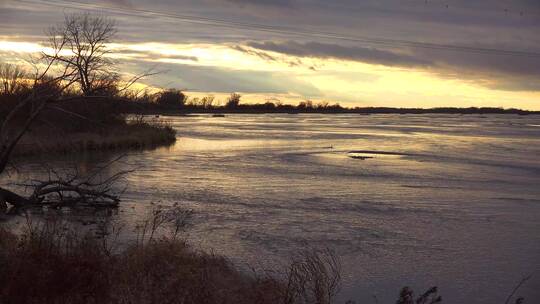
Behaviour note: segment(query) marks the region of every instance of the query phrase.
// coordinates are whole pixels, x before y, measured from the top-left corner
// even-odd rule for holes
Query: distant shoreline
[[[304,110],[292,109],[282,109],[278,108],[272,109],[254,109],[248,105],[242,105],[237,108],[231,109],[218,107],[209,109],[191,108],[188,106],[182,109],[178,109],[161,107],[157,106],[144,107],[144,109],[134,109],[134,112],[141,114],[156,115],[177,115],[202,114],[289,114],[293,115],[298,114],[357,114],[361,115],[384,114],[442,114],[465,115],[513,114],[516,115],[539,115],[540,111],[533,111],[517,109],[485,108],[430,108],[426,109],[414,108],[392,108],[380,107],[356,108],[352,109],[346,108],[342,108],[337,110],[329,109],[308,109]]]

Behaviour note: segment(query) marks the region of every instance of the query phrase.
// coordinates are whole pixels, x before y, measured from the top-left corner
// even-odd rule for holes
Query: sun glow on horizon
[[[253,92],[246,94],[245,102],[265,102],[259,98],[274,100],[278,99],[285,103],[293,103],[303,99],[323,100],[349,106],[429,107],[453,106],[457,107],[484,106],[540,110],[540,92],[530,91],[509,91],[492,89],[470,79],[445,78],[434,72],[417,68],[405,68],[371,64],[348,60],[292,56],[274,52],[257,50],[244,45],[239,46],[228,44],[179,44],[149,42],[141,43],[108,44],[112,52],[109,56],[120,62],[123,73],[133,73],[132,68],[136,65],[154,66],[159,68],[160,64],[217,69],[224,72],[246,73],[247,81],[251,72],[264,72],[276,75],[274,80],[286,84],[295,81],[307,84],[320,92],[311,96],[299,93],[291,83],[291,89],[278,93],[270,93],[253,87]],[[5,58],[12,61],[20,61],[26,55],[48,50],[41,45],[33,42],[10,41],[4,37],[0,42],[0,51],[7,54]],[[169,82],[178,79],[174,72],[160,76],[162,82],[154,85],[167,87]],[[224,96],[230,92],[215,91],[209,82],[207,92]],[[189,80],[189,74],[181,76]],[[197,95],[205,93],[198,91]]]

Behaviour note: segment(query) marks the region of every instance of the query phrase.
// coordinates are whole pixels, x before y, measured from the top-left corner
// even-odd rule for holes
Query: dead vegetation
[[[125,175],[136,170],[125,163],[123,154],[106,163],[81,172],[76,165],[71,168],[57,169],[46,164],[41,164],[44,172],[39,179],[30,179],[23,182],[11,183],[7,185],[12,187],[18,191],[23,192],[26,196],[19,195],[14,191],[4,188],[0,188],[0,207],[8,214],[19,214],[29,208],[37,208],[58,209],[66,207],[83,208],[116,208],[119,204],[121,195],[125,189]],[[126,166],[130,169],[120,170],[114,169],[119,162]]]
[[[103,129],[87,130],[83,130],[71,132],[63,128],[56,134],[49,131],[33,130],[25,135],[14,149],[15,155],[19,157],[52,154],[62,155],[90,151],[121,151],[145,149],[151,149],[162,146],[167,146],[173,144],[176,140],[176,131],[170,126],[164,122],[146,118],[142,121],[123,121],[116,124],[112,124]]]
[[[13,205],[16,209],[20,208],[45,207],[54,208],[71,207],[75,206],[80,207],[92,207],[96,208],[103,207],[117,207],[120,201],[120,195],[123,191],[119,182],[123,181],[124,176],[134,170],[124,170],[116,172],[109,170],[114,164],[121,161],[123,156],[120,156],[102,166],[100,166],[88,173],[82,174],[76,167],[70,170],[64,170],[60,171],[53,168],[47,168],[48,178],[39,180],[32,180],[26,183],[18,184],[19,187],[23,187],[32,190],[31,194],[26,198],[12,199],[6,199],[7,202]]]
[[[119,303],[146,304],[154,303],[189,304],[203,303],[238,304],[328,304],[337,303],[336,298],[341,286],[341,262],[333,250],[304,250],[295,255],[288,266],[281,269],[248,272],[241,270],[224,257],[195,250],[184,240],[185,233],[191,224],[192,212],[176,205],[170,206],[154,205],[147,218],[143,219],[135,229],[135,237],[119,245],[119,237],[123,228],[106,218],[91,227],[72,224],[61,217],[50,214],[37,220],[27,214],[22,230],[9,230],[0,225],[0,303],[41,303],[45,304],[98,303],[108,304]],[[416,295],[410,287],[403,287],[395,304],[435,304],[443,302],[436,286],[421,294]],[[516,295],[519,289],[530,277],[526,277],[512,290],[505,303],[524,304],[524,298]],[[345,304],[356,304],[353,300]]]
[[[18,155],[38,154],[52,152],[77,152],[84,149],[114,149],[151,146],[159,144],[172,144],[175,140],[175,132],[169,126],[147,123],[134,125],[127,122],[124,115],[127,103],[126,98],[131,87],[142,78],[156,74],[150,71],[135,75],[123,75],[119,73],[115,61],[110,58],[109,44],[114,40],[117,30],[116,21],[100,15],[85,13],[66,15],[64,22],[52,27],[46,32],[47,38],[44,44],[47,49],[31,57],[25,64],[0,62],[0,156],[0,170],[4,162],[14,151]]]
[[[107,45],[116,32],[115,23],[107,18],[85,14],[66,15],[64,23],[50,29],[47,44],[50,48],[28,62],[34,71],[29,72],[19,66],[7,63],[0,63],[0,96],[2,100],[0,107],[0,175],[5,174],[14,157],[28,154],[99,149],[111,149],[174,142],[176,133],[170,127],[139,121],[135,123],[127,122],[118,109],[118,102],[109,102],[108,93],[121,91],[120,76],[114,69],[114,62],[107,58]],[[62,207],[80,205],[98,207],[116,207],[120,198],[112,193],[113,185],[125,171],[97,181],[96,176],[102,177],[100,172],[86,176],[66,173],[60,174],[51,167],[48,179],[25,182],[24,187],[32,189],[31,195],[25,197],[6,188],[0,188],[0,209],[6,209],[6,203],[18,208],[42,206]],[[126,81],[126,88],[147,74],[141,74]]]
[[[182,232],[188,226],[191,212],[175,206],[170,208],[159,207],[150,212],[149,218],[141,222],[136,231],[138,237],[129,244],[120,249],[113,249],[117,234],[111,232],[109,227],[101,227],[99,233],[77,229],[58,218],[53,217],[34,223],[29,217],[22,232],[17,235],[0,227],[0,303],[239,303],[281,303],[285,304],[304,303],[330,303],[339,283],[338,261],[330,251],[313,252],[302,258],[298,256],[286,272],[276,275],[269,272],[262,275],[241,272],[225,258],[193,250],[182,238]]]

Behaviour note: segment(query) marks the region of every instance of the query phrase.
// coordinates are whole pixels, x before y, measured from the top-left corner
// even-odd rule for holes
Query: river
[[[496,115],[283,115],[247,115],[162,117],[178,131],[178,138],[175,146],[148,151],[130,152],[125,159],[125,166],[139,168],[127,176],[128,186],[119,212],[115,216],[119,222],[134,223],[147,211],[151,203],[172,204],[176,202],[195,211],[194,222],[187,238],[198,248],[222,254],[241,266],[272,267],[303,248],[326,247],[334,249],[343,259],[343,286],[340,299],[353,299],[363,303],[394,303],[400,288],[406,284],[419,292],[438,285],[445,303],[503,303],[516,284],[526,275],[534,275],[518,292],[533,302],[540,298],[540,116]],[[112,158],[110,153],[90,154],[78,159],[81,164],[90,165]],[[68,162],[66,158],[59,157],[48,162],[60,164]],[[31,172],[32,165],[24,164],[21,170]]]

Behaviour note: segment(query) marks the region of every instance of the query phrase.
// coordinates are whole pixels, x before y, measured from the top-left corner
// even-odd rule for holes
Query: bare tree
[[[56,109],[66,112],[66,110],[58,108],[55,104],[68,99],[63,97],[64,91],[76,83],[80,84],[85,95],[89,95],[97,88],[93,85],[106,77],[110,80],[111,74],[107,72],[108,60],[103,57],[107,53],[104,43],[114,34],[114,23],[99,17],[92,17],[86,14],[66,17],[65,26],[52,31],[54,35],[50,37],[53,53],[44,53],[39,62],[32,62],[34,69],[33,79],[30,92],[19,100],[13,108],[8,112],[0,126],[0,175],[4,173],[8,165],[14,148],[43,111],[47,108]],[[49,193],[58,193],[62,199],[62,192],[76,193],[81,198],[88,202],[88,196],[107,201],[117,202],[117,198],[109,195],[111,180],[95,183],[80,180],[79,176],[65,179],[57,177],[44,182],[33,184],[36,189],[31,197],[25,198],[9,190],[0,188],[0,206],[4,206],[6,202],[16,206],[34,205],[42,202]],[[73,55],[64,55],[66,52]]]
[[[4,173],[8,165],[14,148],[47,105],[57,98],[62,91],[73,83],[74,79],[73,75],[66,70],[55,76],[48,76],[48,73],[55,62],[52,58],[42,72],[37,70],[33,82],[33,88],[31,93],[26,97],[18,102],[15,106],[8,114],[0,126],[0,175]],[[21,205],[29,203],[28,199],[22,197],[17,194],[5,189],[0,188],[0,207],[4,206],[6,202],[15,205]],[[45,89],[54,86],[60,90],[53,90]],[[22,116],[22,122],[16,121]]]
[[[46,108],[56,110],[85,119],[86,118],[61,108],[56,104],[78,97],[67,97],[65,91],[78,85],[85,98],[96,96],[110,96],[127,89],[143,77],[155,74],[150,72],[133,76],[125,82],[124,86],[120,87],[121,76],[114,69],[114,62],[107,56],[110,52],[107,45],[116,33],[116,25],[114,21],[105,17],[86,14],[66,15],[63,25],[50,28],[49,33],[48,45],[52,51],[42,52],[41,57],[30,62],[34,69],[34,74],[24,74],[29,80],[29,93],[17,98],[21,98],[13,108],[9,110],[0,126],[0,175],[5,173],[14,148]],[[118,179],[129,171],[123,171],[103,179],[96,180],[94,175],[91,179],[76,174],[61,176],[57,174],[49,174],[49,179],[45,181],[35,181],[24,186],[35,188],[31,197],[23,197],[9,190],[0,188],[0,208],[7,203],[17,206],[72,205],[76,203],[97,206],[115,206],[118,202],[118,195],[113,194],[112,186]],[[11,91],[23,75],[22,70],[10,66],[4,70],[5,77],[0,76],[6,83],[4,87]]]
[[[43,69],[38,65],[34,65],[35,70],[31,92],[14,106],[7,114],[4,120],[0,126],[0,175],[4,173],[9,163],[14,148],[23,136],[46,107],[50,105],[59,98],[62,92],[76,81],[76,77],[73,71],[66,68],[51,77],[51,71],[57,62],[58,54],[62,49],[61,47],[55,51],[55,55],[50,55]],[[6,202],[16,205],[22,205],[30,201],[8,190],[0,188],[0,205],[4,206]],[[57,89],[51,90],[52,86]]]
[[[0,126],[0,175],[6,169],[12,152],[15,147],[22,137],[29,129],[40,113],[49,105],[58,100],[64,90],[72,85],[77,79],[74,71],[66,68],[52,75],[51,71],[58,60],[60,52],[62,48],[55,50],[55,54],[49,56],[43,69],[38,65],[34,65],[35,70],[33,80],[32,89],[30,93],[16,104],[14,108],[9,112]],[[15,121],[23,116],[22,123]]]
[[[54,54],[43,53],[43,58],[55,60],[67,70],[74,72],[77,76],[77,82],[82,92],[86,97],[100,93],[104,90],[109,90],[111,83],[115,83],[119,77],[114,68],[115,62],[107,56],[111,51],[107,46],[117,33],[116,24],[114,20],[101,16],[90,15],[89,13],[66,15],[64,23],[50,28],[48,35],[49,37],[47,46],[54,50]]]
[[[208,109],[212,108],[214,101],[215,97],[213,96],[206,96],[202,98],[200,102],[202,107],[206,109]]]
[[[130,171],[121,171],[105,178],[101,173],[103,169],[107,168],[109,165],[99,169],[95,172],[83,177],[78,172],[61,175],[52,169],[49,170],[49,178],[44,181],[33,181],[23,186],[34,188],[32,194],[28,197],[24,197],[6,189],[0,187],[0,207],[5,207],[6,203],[19,207],[53,205],[51,206],[82,205],[103,206],[107,207],[116,206],[119,201],[118,195],[114,194],[112,186],[124,175]],[[38,118],[41,113],[47,108],[67,111],[56,107],[56,103],[67,100],[61,96],[63,92],[77,81],[76,71],[70,69],[66,67],[57,73],[50,72],[59,57],[49,56],[46,67],[41,70],[37,64],[31,92],[14,106],[10,111],[0,126],[0,175],[5,173],[15,146]]]
[[[27,75],[26,71],[22,67],[18,65],[7,63],[0,63],[0,83],[1,85],[0,90],[0,94],[12,95],[18,92],[23,86],[23,81]]]
[[[232,93],[227,100],[226,105],[227,108],[236,108],[238,107],[240,103],[241,95],[236,93]]]

